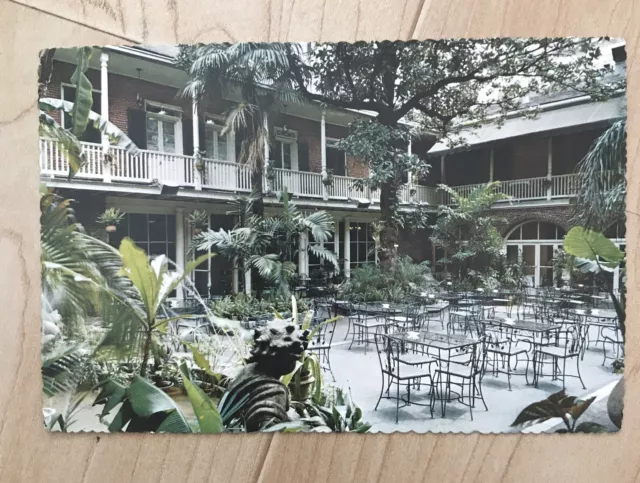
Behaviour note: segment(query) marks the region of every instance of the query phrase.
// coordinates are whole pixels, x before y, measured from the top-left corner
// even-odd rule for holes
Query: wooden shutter
[[[183,154],[190,156],[194,155],[193,134],[193,127],[192,122],[194,121],[190,118],[186,119],[182,118],[182,130]]]
[[[299,171],[303,171],[307,172],[310,170],[309,165],[309,146],[307,142],[302,142],[298,144],[298,167]]]
[[[146,134],[146,112],[141,109],[130,108],[128,111],[128,135],[138,148],[143,149],[147,149]]]

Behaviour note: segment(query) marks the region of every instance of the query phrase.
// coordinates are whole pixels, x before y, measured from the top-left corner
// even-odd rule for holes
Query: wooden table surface
[[[8,482],[235,482],[440,482],[633,482],[640,478],[640,385],[638,381],[640,334],[638,303],[639,282],[635,252],[638,232],[638,152],[640,101],[638,42],[640,31],[640,0],[623,0],[153,0],[0,0],[0,78],[3,102],[0,111],[0,149],[3,174],[0,178],[0,304],[2,308],[0,348],[0,482]],[[629,299],[626,370],[627,408],[622,431],[615,435],[378,434],[367,435],[325,434],[266,434],[206,436],[190,435],[144,435],[48,434],[42,428],[40,366],[40,322],[37,91],[38,51],[43,48],[130,43],[179,43],[252,40],[287,41],[427,38],[465,36],[560,36],[564,35],[616,36],[626,38],[628,57],[628,214],[627,238]]]

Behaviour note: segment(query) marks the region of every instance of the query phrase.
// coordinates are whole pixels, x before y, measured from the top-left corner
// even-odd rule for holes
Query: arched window
[[[549,222],[528,222],[520,225],[513,230],[508,236],[508,240],[562,240],[566,234],[565,230],[561,227]]]

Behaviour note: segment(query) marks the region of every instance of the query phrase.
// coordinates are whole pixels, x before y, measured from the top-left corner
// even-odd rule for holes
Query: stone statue
[[[265,327],[256,329],[254,335],[254,345],[247,363],[230,385],[227,393],[221,402],[221,408],[225,406],[229,407],[247,398],[240,406],[238,416],[244,421],[247,432],[259,431],[266,425],[278,424],[289,420],[287,413],[290,401],[289,389],[279,380],[282,376],[291,373],[295,368],[308,344],[308,331],[300,331],[292,321],[274,320]]]

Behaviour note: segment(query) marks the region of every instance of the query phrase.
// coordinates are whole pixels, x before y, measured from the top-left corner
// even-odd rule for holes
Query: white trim
[[[335,149],[342,152],[344,160],[344,176],[349,176],[348,170],[347,155],[345,151],[337,147],[336,143],[342,139],[338,138],[326,137],[325,145],[327,149]],[[325,170],[326,168],[326,150],[325,152]],[[369,174],[371,175],[371,171]]]
[[[145,104],[144,109],[146,114],[146,118],[150,117],[158,121],[158,153],[168,153],[164,148],[163,137],[162,133],[163,127],[162,122],[173,123],[175,126],[174,130],[175,146],[175,154],[184,155],[182,133],[182,108],[178,106],[174,106],[167,104],[149,100],[145,100]],[[178,112],[180,116],[174,116],[147,111],[147,106],[151,106]],[[145,122],[145,136],[148,135]],[[155,151],[149,148],[147,140],[147,149],[150,151]]]
[[[286,144],[290,146],[291,166],[290,171],[299,171],[298,152],[297,131],[287,129],[288,133],[289,132],[295,133],[295,139],[285,137],[281,137],[276,134],[275,138],[275,142],[279,142],[283,145]],[[281,169],[286,169],[284,165],[284,149],[280,148],[280,154],[281,158],[280,161]],[[294,187],[290,187],[293,193],[294,191]],[[277,129],[282,129],[280,128],[274,128]]]
[[[222,160],[230,162],[236,162],[235,143],[235,134],[233,130],[231,130],[224,135],[226,137],[227,149],[226,155],[224,158],[220,158],[218,142],[218,137],[220,136],[225,124],[226,119],[223,115],[210,113],[204,113],[204,129],[205,139],[201,141],[201,148],[206,149],[208,130],[217,133],[214,142],[214,152],[212,156],[207,153],[207,158],[212,159]],[[210,120],[214,122],[211,123],[207,122]]]

